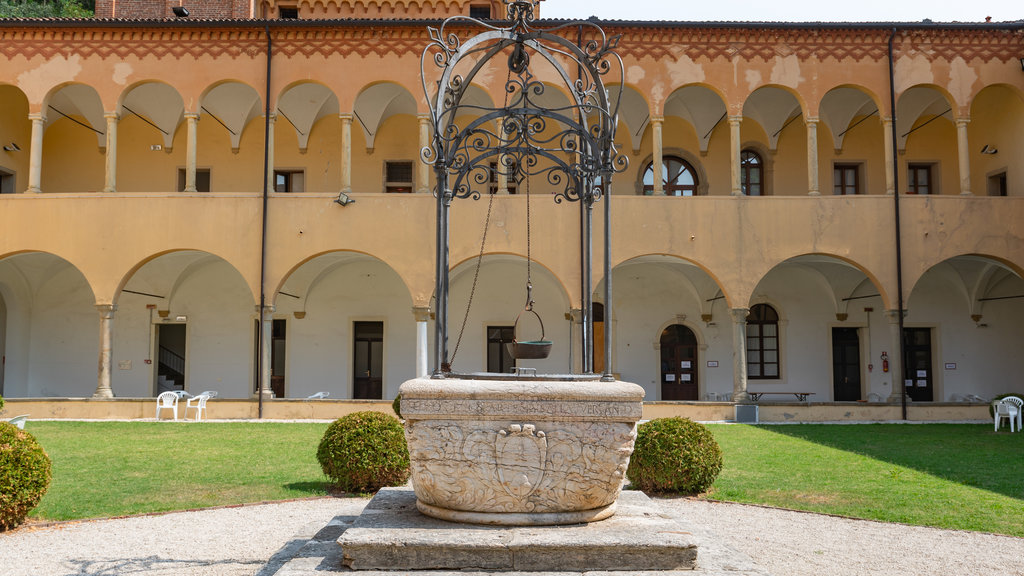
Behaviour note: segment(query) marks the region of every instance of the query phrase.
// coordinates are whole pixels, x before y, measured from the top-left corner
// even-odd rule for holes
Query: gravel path
[[[9,533],[0,533],[0,576],[104,576],[141,574],[161,576],[273,576],[305,541],[295,538],[296,533],[314,534],[336,516],[357,516],[368,500],[323,498],[318,499],[120,519],[67,523],[42,527],[24,527]],[[1024,576],[1024,539],[854,520],[749,506],[682,499],[657,499],[664,512],[705,525],[775,576],[917,575],[940,576]]]

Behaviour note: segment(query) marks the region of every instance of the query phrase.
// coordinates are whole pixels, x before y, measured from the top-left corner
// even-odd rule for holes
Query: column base
[[[891,403],[901,403],[902,401],[902,395],[897,393],[889,396],[886,400],[886,402]]]
[[[749,404],[753,403],[752,399],[746,391],[738,393],[734,392],[733,397],[733,402],[737,404]]]
[[[276,398],[276,397],[272,390],[265,390],[257,394],[253,394],[253,399],[257,398],[261,396],[265,399],[272,399]]]
[[[94,393],[92,397],[95,398],[115,398],[111,388],[98,388]]]

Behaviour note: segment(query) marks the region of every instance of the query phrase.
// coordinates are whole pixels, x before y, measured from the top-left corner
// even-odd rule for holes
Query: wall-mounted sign
[[[680,380],[684,382],[688,382],[691,381],[692,374],[682,374]]]
[[[952,363],[945,363],[943,367],[947,370],[955,370],[957,369],[957,365],[958,364],[950,362]]]
[[[720,366],[718,361],[708,361],[707,363],[707,367],[711,368],[715,368]]]
[[[674,382],[675,380],[675,374],[665,374],[665,381],[668,382]]]
[[[680,363],[680,367],[686,369],[692,368],[691,367],[691,361],[681,361]]]
[[[927,375],[927,370],[917,370],[916,373],[916,377],[919,378],[926,378],[928,374]]]

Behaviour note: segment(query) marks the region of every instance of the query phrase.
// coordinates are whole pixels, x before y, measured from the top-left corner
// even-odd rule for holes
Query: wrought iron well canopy
[[[607,313],[611,313],[610,202],[612,175],[627,169],[627,157],[616,152],[615,135],[619,102],[624,73],[621,60],[614,50],[620,36],[608,37],[595,21],[576,21],[545,28],[536,27],[534,15],[539,0],[506,0],[507,20],[499,23],[462,16],[449,17],[438,28],[428,27],[431,39],[421,56],[421,76],[433,131],[432,144],[421,151],[422,160],[434,168],[437,200],[435,346],[434,377],[451,376],[448,352],[449,238],[451,202],[458,198],[480,199],[495,177],[529,188],[531,178],[543,181],[546,187],[555,189],[554,202],[579,202],[581,222],[582,372],[592,373],[593,331],[592,308],[592,213],[594,203],[604,198],[604,301]],[[504,102],[500,106],[465,97],[476,79],[504,75]],[[603,379],[612,380],[610,338],[605,338]],[[615,78],[616,90],[608,91],[604,78]],[[568,104],[552,97],[552,92],[568,96]]]

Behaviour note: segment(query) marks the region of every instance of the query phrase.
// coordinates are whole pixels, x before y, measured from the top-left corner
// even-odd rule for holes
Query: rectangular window
[[[211,169],[197,169],[196,174],[196,186],[197,192],[202,192],[206,193],[210,192],[211,186]],[[183,192],[185,189],[186,177],[184,168],[178,168],[177,189],[178,192]]]
[[[13,194],[15,190],[15,173],[0,168],[0,194]]]
[[[278,9],[279,15],[279,19],[299,19],[298,8],[296,7],[289,7],[280,6]]]
[[[514,326],[487,326],[487,372],[496,373],[509,373],[515,365],[515,361],[512,357],[506,344],[513,342],[514,338]]]
[[[746,328],[747,334],[747,356],[748,378],[753,379],[775,379],[779,377],[779,360],[778,325],[773,323],[749,323]]]
[[[301,170],[275,170],[274,175],[274,192],[285,193],[300,192],[304,192],[304,172]]]
[[[908,164],[908,194],[932,194],[936,192],[933,187],[932,170],[932,164]]]
[[[471,5],[469,14],[471,18],[482,19],[491,19],[491,11],[490,6],[486,5]]]
[[[353,323],[353,398],[360,399],[382,399],[382,393],[384,323],[377,321],[358,321]]]
[[[834,195],[849,195],[861,193],[860,176],[860,164],[834,164]]]
[[[1005,171],[1000,173],[992,175],[988,177],[987,192],[988,196],[1007,196],[1007,176]]]
[[[411,193],[413,189],[413,161],[385,161],[385,192],[390,193]]]

